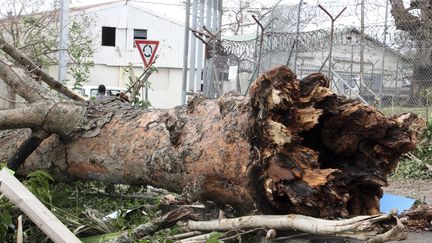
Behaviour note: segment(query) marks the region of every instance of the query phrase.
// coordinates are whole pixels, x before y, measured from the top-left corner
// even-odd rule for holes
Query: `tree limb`
[[[32,134],[23,141],[18,149],[8,159],[8,167],[13,170],[17,170],[24,162],[38,147],[41,143],[53,133],[63,134],[70,133],[79,121],[79,116],[81,109],[81,107],[70,104],[56,103],[50,100],[49,101],[39,102],[31,104],[22,108],[0,111],[0,129],[9,129],[32,128]],[[70,120],[71,117],[76,117],[75,121]],[[70,107],[75,107],[71,111]]]
[[[127,232],[123,233],[119,238],[113,239],[107,242],[114,243],[122,243],[133,242],[134,240],[143,238],[144,236],[151,235],[162,229],[167,228],[172,226],[179,221],[188,219],[193,217],[193,211],[189,208],[183,207],[172,211],[160,217],[154,219],[133,229],[131,233]]]
[[[5,129],[34,128],[42,128],[45,118],[49,111],[53,106],[54,102],[45,103],[40,102],[33,105],[26,106],[21,108],[13,109],[9,109],[0,111],[0,129],[4,130]]]
[[[14,68],[1,61],[0,62],[0,78],[16,93],[30,103],[34,103],[34,102],[46,99],[50,100],[54,100],[54,97],[50,94],[48,90],[44,88],[40,85],[35,82],[19,68]]]
[[[417,17],[409,13],[409,9],[405,9],[404,4],[402,0],[391,0],[391,5],[392,7],[391,12],[395,20],[395,22],[397,29],[409,32],[410,34],[414,34],[422,25],[422,24],[421,20]]]
[[[133,85],[133,89],[132,89],[130,102],[133,103],[140,90],[144,85],[148,85],[148,79],[153,72],[153,70],[150,66],[146,71],[145,75]]]
[[[55,133],[61,135],[67,135],[76,129],[81,120],[81,116],[85,109],[84,106],[75,104],[68,102],[56,102],[49,100],[45,101],[37,102],[22,108],[4,110],[0,111],[0,130],[11,129],[29,128],[36,129],[41,129],[48,133]]]
[[[206,221],[195,221],[189,220],[186,227],[190,230],[195,231],[228,231],[234,228],[245,230],[257,228],[263,228],[279,230],[298,230],[313,234],[342,236],[356,239],[367,240],[371,239],[392,240],[399,240],[406,236],[403,233],[403,226],[397,218],[391,214],[368,216],[358,216],[352,219],[336,220],[326,220],[300,215],[260,215],[246,216],[237,218]],[[396,220],[396,226],[390,230],[383,233],[383,229],[379,223],[391,220]]]
[[[24,141],[21,145],[19,149],[8,159],[7,164],[8,168],[15,171],[16,170],[20,167],[31,153],[47,138],[51,135],[42,130],[34,130],[36,131],[32,132],[31,136]]]
[[[81,101],[87,100],[85,98],[76,93],[69,89],[60,82],[55,79],[44,71],[33,62],[26,56],[13,46],[7,42],[2,38],[0,38],[0,48],[10,56],[18,63],[24,66],[27,70],[33,74],[40,76],[42,80],[46,83],[53,89],[57,91],[74,100]]]

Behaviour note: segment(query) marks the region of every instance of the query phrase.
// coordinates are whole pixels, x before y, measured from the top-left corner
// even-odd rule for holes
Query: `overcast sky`
[[[132,0],[132,2],[139,3],[145,7],[151,9],[160,13],[168,16],[171,18],[184,22],[185,17],[184,5],[181,0]],[[86,5],[98,3],[110,2],[114,0],[72,0],[72,6]],[[254,0],[254,2],[258,2],[264,4],[265,6],[269,6],[273,5],[280,0]],[[285,3],[290,3],[294,4],[298,2],[298,0],[281,0]],[[226,7],[234,5],[230,4],[229,5],[229,1],[225,0],[224,3],[227,4]],[[190,1],[193,2],[193,0]]]
[[[320,4],[326,8],[334,16],[345,7],[347,7],[347,9],[337,21],[337,26],[360,26],[360,9],[359,0],[303,0],[304,4],[303,11],[309,11],[313,8],[316,12],[317,16],[314,23],[308,26],[307,30],[322,28],[327,28],[331,25],[328,17],[322,10],[318,9],[318,4]],[[139,3],[144,7],[176,20],[180,22],[184,22],[185,11],[184,4],[181,3],[186,0],[132,0],[132,2]],[[370,26],[383,25],[384,21],[385,5],[386,0],[365,0],[366,4],[366,26]],[[114,0],[72,0],[72,6],[86,5],[105,2],[109,2]],[[268,7],[270,7],[280,1],[278,0],[251,0],[256,4],[262,4]],[[294,5],[298,4],[300,0],[281,0],[281,4],[290,5]],[[224,7],[235,7],[233,3],[239,0],[224,0]]]

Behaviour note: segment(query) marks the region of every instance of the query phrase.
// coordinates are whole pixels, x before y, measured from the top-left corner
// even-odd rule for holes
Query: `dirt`
[[[432,205],[432,180],[423,180],[405,179],[401,179],[389,178],[389,186],[383,189],[385,192],[408,197],[415,199],[421,202],[425,202],[430,205]]]

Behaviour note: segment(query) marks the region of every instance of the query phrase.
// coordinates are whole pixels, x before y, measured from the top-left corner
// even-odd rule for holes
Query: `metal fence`
[[[379,107],[384,114],[391,115],[409,111],[413,111],[424,117],[429,118],[430,97],[432,93],[432,60],[431,56],[432,48],[432,28],[424,28],[416,31],[409,29],[401,30],[397,29],[395,24],[388,23],[379,25],[369,25],[364,28],[364,35],[359,27],[335,27],[333,42],[330,41],[330,30],[326,29],[295,33],[271,32],[264,32],[261,44],[261,36],[256,35],[247,40],[236,40],[235,37],[223,40],[221,44],[221,50],[215,58],[219,72],[219,80],[223,80],[218,88],[223,93],[233,90],[246,93],[249,85],[259,74],[276,65],[285,65],[294,70],[298,77],[302,78],[314,72],[321,72],[327,74],[332,82],[331,87],[338,93]],[[331,58],[329,58],[330,45],[334,46]]]

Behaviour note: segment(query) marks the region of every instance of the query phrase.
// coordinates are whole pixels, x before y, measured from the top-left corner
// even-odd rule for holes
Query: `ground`
[[[416,199],[422,202],[426,202],[427,204],[432,205],[432,185],[431,187],[432,180],[407,179],[401,179],[389,178],[389,187],[384,188],[384,191],[392,194],[404,196]],[[432,243],[432,238],[431,241]]]
[[[389,178],[389,187],[384,188],[385,192],[408,197],[416,199],[422,202],[426,202],[427,204],[432,205],[432,188],[431,186],[432,180],[406,179],[401,179]],[[432,243],[432,232],[422,232],[418,233],[414,232],[409,232],[407,240],[403,241],[405,243]]]

